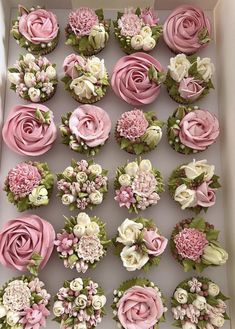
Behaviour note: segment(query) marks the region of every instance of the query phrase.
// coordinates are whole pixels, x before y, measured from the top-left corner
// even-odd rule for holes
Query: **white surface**
[[[110,248],[108,255],[100,262],[95,270],[90,270],[85,274],[101,284],[105,290],[108,298],[107,310],[108,314],[98,328],[109,329],[116,328],[115,322],[111,320],[112,316],[110,305],[112,301],[112,291],[123,281],[134,276],[145,276],[156,282],[168,298],[168,306],[170,297],[176,285],[183,279],[195,274],[196,272],[184,273],[182,268],[172,257],[168,248],[162,258],[160,265],[146,274],[142,272],[129,273],[123,268],[119,259],[112,254],[112,248]],[[129,159],[136,158],[119,149],[112,133],[110,140],[95,159],[100,164],[109,169],[110,189],[107,197],[102,205],[94,209],[91,213],[101,217],[107,222],[107,228],[111,238],[116,233],[117,227],[126,217],[132,218],[136,215],[129,215],[126,209],[120,209],[114,200],[113,181],[116,167]],[[179,206],[172,201],[166,188],[158,205],[148,209],[140,214],[146,217],[153,218],[164,235],[169,237],[175,224],[182,219],[192,215],[188,212],[180,210]],[[172,150],[168,144],[165,132],[163,139],[156,150],[146,155],[162,173],[166,182],[172,170],[182,162],[193,160],[193,156],[183,156]],[[65,279],[70,279],[78,275],[75,270],[66,270],[55,251],[45,270],[40,273],[40,278],[45,281],[51,294],[55,294]],[[82,159],[82,156],[70,150],[66,146],[61,144],[59,135],[57,142],[49,153],[34,160],[47,161],[54,173],[62,171],[69,163],[71,158]],[[63,214],[68,216],[70,212],[67,208],[63,207],[56,195],[55,188],[50,205],[34,212],[52,223],[56,231],[60,230],[64,223]],[[60,118],[63,113],[75,109],[78,105],[63,88],[63,83],[60,81],[56,96],[45,104],[54,112],[56,123],[60,123]],[[62,75],[62,64],[65,57],[72,52],[71,48],[64,45],[64,35],[63,31],[66,21],[68,10],[54,10],[58,17],[61,28],[61,38],[57,49],[47,56],[51,61],[56,63],[60,79]],[[102,107],[110,114],[113,124],[113,132],[116,121],[123,111],[132,110],[132,107],[116,97],[110,87],[106,96],[97,104]],[[178,105],[170,99],[164,86],[160,95],[154,103],[144,107],[145,110],[155,110],[159,118],[166,121],[168,117]],[[217,204],[209,210],[204,218],[217,226],[221,231],[220,240],[224,244],[224,215],[222,199],[223,190],[217,192]],[[98,55],[103,58],[111,75],[112,68],[118,59],[124,55],[112,35],[105,50]],[[1,187],[9,169],[21,161],[28,160],[29,158],[17,156],[4,145],[2,151],[1,168]],[[224,293],[228,295],[226,266],[204,270],[203,274],[220,284]],[[0,192],[0,219],[1,223],[20,215],[14,206],[7,202],[5,193]],[[220,140],[219,142],[195,158],[200,159],[207,158],[209,162],[215,164],[217,173],[221,175],[220,156]],[[217,88],[205,98],[196,104],[218,114]],[[161,40],[156,50],[151,53],[166,67],[172,54]],[[8,66],[12,66],[20,53],[25,52],[16,45],[14,40],[10,38],[9,49],[9,57]],[[5,105],[6,115],[12,106],[24,103],[13,92],[7,89]],[[1,283],[16,275],[21,275],[18,271],[1,268]],[[215,46],[213,43],[200,53],[200,57],[209,56],[215,63]],[[172,317],[170,310],[167,314],[167,323],[161,324],[161,328],[171,328]],[[160,11],[161,23],[166,17],[168,12]],[[48,321],[48,329],[57,328],[56,324]],[[229,328],[229,321],[223,328]]]

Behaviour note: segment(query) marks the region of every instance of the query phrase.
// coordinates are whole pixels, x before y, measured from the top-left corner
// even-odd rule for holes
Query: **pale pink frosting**
[[[74,54],[69,54],[65,59],[63,63],[63,69],[65,74],[73,79],[77,78],[79,75],[75,65],[78,65],[82,67],[83,68],[85,67],[86,63],[85,59],[81,56]]]
[[[197,80],[192,77],[190,77],[182,79],[179,85],[179,89],[178,90],[181,97],[187,101],[192,102],[193,102],[199,98],[205,88],[203,86],[202,88],[201,81],[199,80]]]
[[[210,37],[211,32],[211,27],[210,20],[207,18],[202,10],[194,6],[187,5],[183,5],[176,8],[169,16],[164,24],[163,29],[163,36],[166,43],[174,52],[179,53],[191,54],[197,52],[201,48],[206,46],[208,44],[202,44],[199,39],[199,35],[201,31],[206,28]]]
[[[144,23],[145,24],[149,26],[153,26],[157,25],[157,24],[159,20],[157,16],[156,11],[152,8],[146,8],[141,10],[141,14],[140,16],[142,19]]]
[[[39,104],[34,104],[14,106],[11,110],[3,127],[2,134],[4,140],[8,147],[18,154],[22,154],[30,156],[36,156],[41,155],[45,153],[50,150],[56,138],[57,132],[56,126],[53,120],[53,113],[46,106]],[[49,124],[45,123],[41,123],[36,119],[35,114],[37,108],[43,113],[50,111],[51,120]]]
[[[116,95],[120,97],[128,103],[134,105],[140,105],[149,104],[153,102],[158,96],[160,92],[160,86],[153,81],[149,81],[148,72],[149,68],[153,65],[157,71],[162,72],[163,70],[162,66],[156,59],[149,55],[141,52],[138,52],[131,55],[127,55],[118,60],[114,68],[112,77],[111,81],[112,87]]]
[[[210,207],[214,205],[216,201],[216,199],[215,190],[210,187],[208,182],[204,182],[197,188],[196,193],[197,203],[199,206],[206,207]]]
[[[154,288],[148,287],[134,286],[127,290],[121,298],[117,304],[118,308],[118,318],[122,326],[126,329],[151,329],[158,321],[162,317],[164,310],[163,303],[159,295]]]
[[[190,148],[201,151],[206,149],[210,145],[214,143],[216,139],[219,135],[219,124],[218,120],[215,115],[211,114],[208,110],[199,109],[190,112],[184,116],[180,123],[179,137],[182,144]]]
[[[53,249],[55,236],[55,232],[52,225],[38,216],[34,215],[27,215],[27,216],[9,220],[4,226],[0,232],[0,261],[2,265],[16,269],[20,271],[26,271],[31,259],[33,253],[39,253],[43,259],[40,265],[40,270],[44,267],[49,259]]]
[[[76,137],[78,142],[84,141],[89,147],[95,147],[104,144],[108,138],[111,130],[111,121],[109,115],[102,108],[92,105],[85,104],[80,106],[75,110],[73,112],[70,117],[69,122],[69,127],[71,131]]]
[[[144,242],[146,246],[149,255],[158,256],[162,254],[166,248],[168,241],[165,237],[159,234],[154,230],[146,230],[145,228],[144,233]]]
[[[35,44],[46,43],[50,42],[57,36],[59,29],[58,25],[57,18],[54,13],[43,9],[40,9],[33,11],[28,14],[25,11],[19,19],[19,31],[26,39]]]

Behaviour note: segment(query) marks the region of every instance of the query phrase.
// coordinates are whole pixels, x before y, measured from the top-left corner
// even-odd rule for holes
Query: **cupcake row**
[[[123,51],[128,54],[138,51],[149,52],[155,48],[162,34],[166,44],[173,52],[178,53],[194,54],[195,53],[209,44],[211,40],[211,24],[209,19],[201,9],[195,6],[189,5],[183,5],[176,8],[169,16],[166,20],[163,26],[159,24],[159,19],[156,11],[152,8],[127,8],[122,12],[118,12],[116,20],[113,21],[114,35]],[[52,52],[58,44],[60,31],[58,21],[56,16],[53,12],[40,8],[39,6],[28,9],[20,4],[18,16],[13,22],[11,30],[11,34],[19,45],[34,54],[46,54]],[[86,56],[95,55],[105,48],[110,36],[111,19],[106,19],[102,9],[95,10],[85,7],[81,7],[70,12],[65,30],[66,40],[66,44],[72,46],[75,51]]]

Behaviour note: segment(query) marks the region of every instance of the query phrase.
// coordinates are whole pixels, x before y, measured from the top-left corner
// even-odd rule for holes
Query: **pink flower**
[[[37,167],[32,165],[25,162],[18,164],[15,168],[11,169],[8,174],[7,179],[9,186],[10,191],[15,195],[17,196],[24,197],[32,192],[33,189],[40,184],[41,179],[41,175],[38,170]]]
[[[98,24],[100,22],[99,21],[98,17],[93,9],[85,7],[83,7],[71,12],[69,15],[69,24],[76,36],[80,37],[85,35],[89,35],[93,26]]]
[[[26,39],[35,44],[46,43],[50,42],[57,36],[59,29],[56,16],[51,12],[43,9],[39,9],[28,13],[24,13],[19,19],[19,31]]]
[[[121,35],[128,36],[133,36],[139,34],[140,31],[143,23],[141,18],[139,18],[139,16],[133,13],[126,13],[122,15],[122,16],[118,21],[118,26],[121,30]]]
[[[215,115],[211,114],[210,112],[206,110],[199,109],[190,112],[184,116],[180,123],[180,127],[179,136],[181,143],[186,146],[196,150],[204,150],[210,145],[214,143],[219,134],[219,124],[218,120]]]
[[[157,256],[161,255],[164,251],[167,245],[168,241],[165,237],[157,233],[156,231],[152,230],[146,230],[145,228],[144,233],[144,242],[148,251],[148,254],[155,256]]]
[[[57,241],[56,239],[54,243],[57,247],[57,251],[63,255],[63,256],[67,256],[73,254],[73,248],[76,243],[77,245],[78,240],[74,235],[73,233],[70,234],[66,232],[62,232],[64,233],[58,233],[57,236]]]
[[[46,327],[46,316],[47,318],[50,314],[49,310],[46,308],[44,304],[38,304],[40,305],[34,304],[31,307],[26,309],[22,312],[19,314],[24,317],[19,321],[24,325],[24,328],[27,329],[39,329],[41,325],[42,326]]]
[[[205,247],[208,243],[205,233],[202,232],[194,228],[185,228],[181,231],[174,237],[174,241],[178,254],[184,258],[193,260],[194,261],[198,260],[202,255]]]
[[[153,288],[149,287],[133,286],[132,288],[128,289],[120,299],[117,305],[118,307],[118,318],[122,326],[126,329],[149,329],[153,327],[163,315],[164,309],[163,303],[157,291]]]
[[[134,109],[134,110],[123,113],[117,123],[117,131],[120,135],[121,136],[133,141],[137,138],[141,136],[145,133],[148,126],[148,122],[144,115],[143,111],[142,111],[138,109]]]
[[[63,63],[63,68],[65,75],[69,76],[73,79],[77,78],[79,75],[77,68],[76,70],[76,65],[80,66],[83,68],[85,67],[86,63],[86,62],[83,57],[75,54],[69,54],[65,59]]]
[[[121,207],[125,206],[126,207],[129,209],[132,203],[135,203],[136,201],[134,197],[132,189],[129,187],[121,186],[121,188],[120,189],[116,191],[116,195],[114,199],[119,202],[119,206]]]
[[[156,13],[153,8],[144,8],[146,9],[142,9],[141,12],[140,19],[141,17],[144,23],[145,24],[150,26],[154,26],[158,23],[159,19],[157,17]]]
[[[190,77],[182,79],[179,85],[179,89],[178,90],[181,97],[187,101],[192,102],[193,102],[199,98],[205,88],[203,86],[202,88],[201,81],[199,80],[197,80],[192,77]]]
[[[200,206],[205,207],[210,207],[214,205],[216,200],[215,189],[210,188],[209,184],[211,183],[205,182],[204,182],[197,188],[196,193],[197,204]]]
[[[101,108],[97,106],[86,104],[81,106],[74,110],[69,119],[69,127],[71,131],[76,137],[78,142],[84,141],[87,146],[91,147],[95,147],[104,144],[108,138],[111,130],[111,121],[109,115]]]
[[[141,172],[138,172],[133,181],[132,186],[133,193],[134,193],[142,197],[148,197],[155,192],[156,187],[157,183],[155,176],[150,172],[143,171],[139,171]]]

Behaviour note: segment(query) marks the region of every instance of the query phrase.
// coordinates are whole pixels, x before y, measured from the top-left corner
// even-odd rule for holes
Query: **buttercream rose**
[[[59,29],[56,16],[51,12],[43,9],[39,9],[28,13],[24,12],[19,19],[19,31],[26,39],[35,44],[46,43],[50,42],[57,37]]]
[[[124,100],[128,103],[134,105],[139,105],[150,104],[156,99],[160,92],[160,85],[152,80],[150,80],[148,72],[151,67],[153,67],[159,72],[163,71],[161,64],[154,58],[148,54],[137,52],[137,53],[130,55],[122,57],[116,64],[114,68],[111,83],[115,94]]]
[[[152,230],[145,230],[144,233],[143,238],[144,236],[144,242],[146,246],[148,254],[155,256],[157,256],[161,255],[164,251],[167,245],[168,241],[165,237],[157,233],[156,231]]]
[[[179,85],[179,89],[178,90],[181,97],[188,102],[193,102],[198,99],[201,95],[205,88],[200,84],[203,83],[199,80],[197,80],[192,77],[190,77],[182,79]]]
[[[122,326],[126,329],[148,329],[153,327],[159,320],[162,316],[164,311],[164,307],[161,299],[157,291],[153,288],[149,287],[134,286],[127,290],[124,294],[119,301],[117,305],[118,309],[118,318]]]
[[[54,229],[50,223],[35,215],[29,215],[26,217],[20,217],[7,222],[0,232],[0,261],[2,265],[16,269],[20,271],[26,271],[28,265],[30,265],[33,254],[39,254],[42,258],[40,265],[40,270],[44,267],[49,259],[53,249],[55,236]]]
[[[75,54],[69,54],[65,59],[63,63],[63,69],[65,74],[73,79],[77,78],[79,75],[79,73],[77,69],[76,70],[76,66],[79,66],[83,68],[85,67],[86,63],[83,57]]]
[[[205,47],[210,39],[211,29],[211,25],[209,19],[207,18],[202,10],[194,6],[187,5],[183,5],[176,8],[170,15],[167,19],[163,27],[163,36],[166,43],[174,52],[179,53],[191,54],[197,52],[200,48]]]
[[[87,146],[91,147],[95,147],[104,144],[108,138],[110,133],[111,127],[111,121],[108,115],[104,110],[99,107],[91,105],[82,105],[76,109],[71,115],[69,121],[69,127],[71,131],[76,137],[78,142],[84,141]]]
[[[19,105],[12,108],[3,127],[2,134],[4,140],[8,147],[18,154],[22,154],[30,156],[36,156],[41,155],[45,153],[50,150],[56,138],[57,133],[56,126],[53,120],[53,114],[47,107],[40,104],[30,104],[28,105]]]
[[[210,207],[214,205],[216,200],[215,190],[211,188],[207,182],[204,182],[197,188],[196,193],[197,204],[201,206],[202,207]]]

